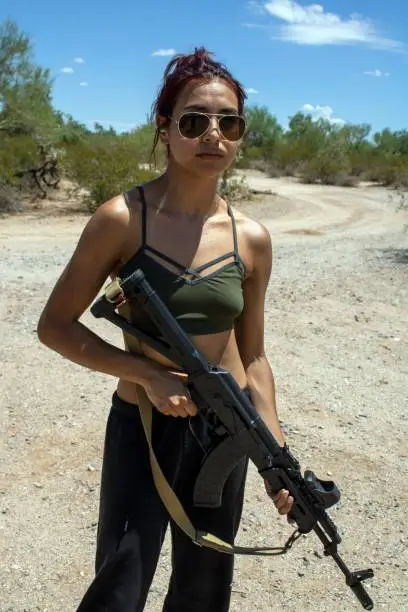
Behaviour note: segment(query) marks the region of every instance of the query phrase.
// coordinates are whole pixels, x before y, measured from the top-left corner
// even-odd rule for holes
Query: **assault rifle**
[[[90,310],[95,317],[103,317],[148,345],[180,366],[188,375],[188,387],[192,398],[199,408],[200,417],[216,422],[220,441],[205,459],[195,485],[194,494],[194,505],[216,507],[221,504],[223,487],[232,470],[245,455],[254,463],[260,474],[269,484],[272,491],[287,489],[295,500],[289,518],[298,526],[281,551],[285,553],[299,535],[314,531],[322,543],[325,556],[331,556],[345,576],[346,582],[365,610],[373,610],[373,602],[361,582],[374,576],[373,569],[350,571],[338,552],[338,545],[341,541],[336,527],[326,510],[340,500],[340,492],[333,481],[324,481],[308,470],[302,475],[300,465],[287,446],[281,447],[258,414],[254,406],[229,372],[211,363],[199,352],[146,279],[142,271],[138,269],[121,281],[115,280],[107,286],[104,294],[93,303]],[[116,310],[134,299],[149,316],[160,334],[154,338],[136,327]],[[229,546],[232,553],[245,553],[247,549]],[[263,554],[266,549],[251,549],[251,554]],[[229,553],[228,547],[220,545],[218,549]],[[206,544],[199,537],[195,543]]]

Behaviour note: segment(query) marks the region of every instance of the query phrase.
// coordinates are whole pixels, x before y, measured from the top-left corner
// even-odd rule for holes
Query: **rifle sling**
[[[286,553],[300,534],[295,530],[284,545],[279,547],[249,547],[235,546],[210,533],[195,528],[174,491],[168,483],[161,469],[154,452],[152,441],[152,415],[153,407],[142,385],[136,385],[140,415],[149,449],[149,457],[154,482],[158,493],[169,515],[177,525],[195,544],[229,554],[258,555],[276,555]],[[125,344],[129,350],[135,349],[140,353],[140,340],[124,331]],[[121,310],[126,312],[126,305],[122,305]]]

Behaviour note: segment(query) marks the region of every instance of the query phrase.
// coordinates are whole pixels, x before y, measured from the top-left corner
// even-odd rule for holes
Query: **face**
[[[224,80],[215,78],[208,82],[198,81],[190,81],[181,92],[174,107],[172,117],[161,136],[163,142],[169,145],[171,158],[179,165],[193,173],[202,176],[217,176],[229,167],[234,160],[240,141],[230,141],[224,137],[218,124],[219,117],[213,116],[208,130],[203,135],[193,138],[188,138],[181,136],[177,122],[184,113],[193,111],[212,114],[238,115],[238,102],[236,94]]]

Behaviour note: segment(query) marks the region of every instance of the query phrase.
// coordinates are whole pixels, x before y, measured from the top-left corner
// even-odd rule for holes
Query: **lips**
[[[218,152],[212,152],[208,151],[210,152],[202,152],[197,154],[198,157],[211,158],[221,158],[223,157],[222,153]]]

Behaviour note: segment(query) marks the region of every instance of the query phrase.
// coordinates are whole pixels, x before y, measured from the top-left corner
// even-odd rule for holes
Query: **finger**
[[[161,413],[166,416],[179,416],[177,411],[170,401],[169,400],[157,406],[157,410]]]
[[[185,407],[185,403],[187,398],[185,398],[182,396],[174,396],[170,398],[170,407],[176,416],[185,418],[188,414],[186,411]]]
[[[288,491],[284,489],[281,489],[281,490],[273,492],[272,491],[270,495],[275,504],[276,503],[281,503],[284,498],[285,500],[285,496],[288,495]]]
[[[281,491],[275,492],[273,492],[269,487],[268,489],[268,493],[270,497],[273,501],[275,503],[280,499]]]
[[[194,416],[197,414],[198,410],[198,409],[195,403],[191,400],[189,400],[186,405],[186,410],[190,416]]]
[[[184,412],[184,416],[194,416],[196,415],[198,410],[196,405],[191,399],[191,397],[187,389],[186,391],[186,395],[180,397],[180,403]]]
[[[286,501],[284,505],[279,509],[279,513],[282,515],[285,515],[289,513],[292,508],[293,504],[293,497],[289,496]]]
[[[274,502],[278,510],[280,511],[287,506],[288,499],[289,495],[289,491],[285,490],[280,490],[282,491],[279,491],[275,499],[274,498]]]
[[[170,416],[177,417],[178,415],[176,411],[169,406],[167,405],[159,409],[159,412],[166,416]]]
[[[288,502],[291,510],[293,507],[294,503],[294,499],[290,494],[288,500]]]
[[[178,417],[178,414],[175,412],[171,410],[167,409],[163,410],[160,410],[161,414],[164,414],[162,415],[167,416]]]
[[[290,507],[288,506],[284,506],[278,510],[279,514],[285,516],[283,515],[287,515],[290,511]]]

